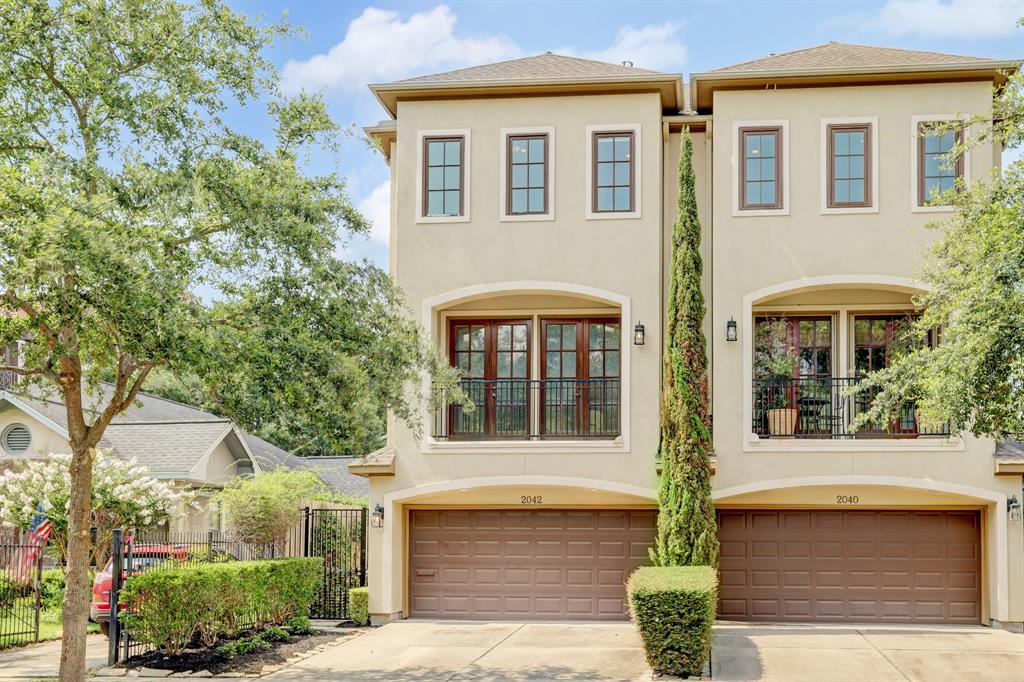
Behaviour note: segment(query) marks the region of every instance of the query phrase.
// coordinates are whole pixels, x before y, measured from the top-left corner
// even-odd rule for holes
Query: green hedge
[[[716,612],[717,578],[715,568],[706,566],[683,567],[647,567],[638,569],[631,575],[627,585],[631,615],[639,630],[648,663],[656,672],[684,677],[700,675],[710,652],[712,627]]]
[[[57,568],[46,569],[42,572],[41,593],[41,600],[42,608],[47,610],[56,609],[62,609],[65,587],[65,575],[63,569]]]
[[[358,587],[349,589],[348,593],[349,597],[349,617],[358,624],[364,626],[369,624],[368,597],[368,587]]]
[[[191,566],[154,570],[128,577],[121,595],[127,609],[120,615],[133,638],[150,644],[172,655],[178,654],[197,637],[207,646],[212,646],[220,636],[237,634],[243,628],[286,624],[308,618],[310,605],[319,586],[322,574],[322,558],[294,558]]]

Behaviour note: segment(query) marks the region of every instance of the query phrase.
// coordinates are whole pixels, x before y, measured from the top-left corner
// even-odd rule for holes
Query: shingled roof
[[[771,55],[754,60],[715,69],[709,73],[733,73],[817,69],[843,69],[873,67],[887,67],[985,63],[995,63],[993,59],[969,56],[834,42],[830,42],[822,45]]]
[[[401,80],[397,83],[440,83],[486,81],[506,81],[550,79],[598,78],[629,76],[640,74],[658,74],[662,72],[635,67],[562,55],[547,52],[538,55],[465,68]]]

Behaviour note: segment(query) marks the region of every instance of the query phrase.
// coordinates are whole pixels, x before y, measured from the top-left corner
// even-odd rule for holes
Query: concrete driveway
[[[404,621],[380,627],[271,675],[274,680],[357,680],[364,681],[421,680],[517,682],[552,680],[651,680],[634,627],[629,623],[487,623]],[[1022,682],[1024,678],[1024,635],[988,628],[861,626],[856,627],[759,625],[721,623],[714,629],[713,678],[716,682],[776,681],[781,682],[932,682]]]

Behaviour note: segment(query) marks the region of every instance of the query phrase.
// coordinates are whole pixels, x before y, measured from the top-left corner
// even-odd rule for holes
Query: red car
[[[110,607],[109,600],[111,581],[112,557],[107,562],[102,571],[97,573],[94,579],[92,591],[93,595],[90,605],[90,619],[99,624],[103,635],[109,634]],[[132,573],[141,572],[150,566],[161,564],[169,560],[185,560],[189,553],[189,547],[181,545],[138,545],[132,551]],[[126,579],[129,574],[126,569],[122,574],[122,580]]]

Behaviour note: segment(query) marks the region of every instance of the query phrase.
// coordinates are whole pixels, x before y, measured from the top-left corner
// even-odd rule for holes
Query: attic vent
[[[31,431],[27,427],[22,424],[15,423],[10,425],[4,430],[0,436],[0,440],[4,450],[11,454],[24,454],[29,448],[32,441]]]
[[[629,67],[633,67],[634,65],[632,61],[628,60],[624,60],[623,62],[622,60],[622,66]]]

